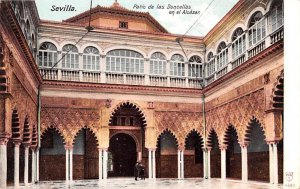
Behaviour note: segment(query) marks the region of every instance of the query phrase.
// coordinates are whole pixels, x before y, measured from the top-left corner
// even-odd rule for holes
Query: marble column
[[[35,178],[36,180],[34,181],[39,182],[39,155],[40,151],[38,149],[35,154],[36,166],[36,170],[35,174],[36,174]]]
[[[32,184],[35,183],[35,170],[36,172],[35,165],[35,153],[34,148],[31,149],[32,153],[32,163],[31,168],[32,166],[32,170],[31,175],[32,173],[31,180]]]
[[[248,164],[247,149],[247,145],[243,145],[241,146],[242,154],[242,181],[247,182],[248,180]]]
[[[108,153],[107,149],[104,149],[103,152],[103,179],[106,180],[107,178],[107,167],[108,157]]]
[[[70,178],[69,179],[71,183],[73,180],[73,148],[70,148],[69,151],[69,157],[70,155],[69,160],[70,161],[69,164],[70,162],[69,169],[69,176]]]
[[[208,162],[207,165],[208,163],[207,176],[209,180],[211,177],[211,167],[210,154],[211,150],[212,149],[208,148],[207,153],[207,160]]]
[[[178,162],[178,179],[182,178],[181,177],[181,164],[180,166],[181,162],[181,158],[180,151],[179,149],[177,154],[178,158],[177,156]]]
[[[24,184],[27,185],[28,185],[28,170],[29,164],[28,166],[29,158],[29,146],[26,146],[25,144],[25,154],[24,152],[25,157],[23,158],[25,158],[24,167]]]
[[[185,151],[181,150],[181,177],[183,180],[184,176],[184,152]]]
[[[148,171],[149,179],[152,179],[153,178],[152,169],[152,150],[150,149],[148,149]]]
[[[66,182],[70,181],[69,180],[69,151],[66,147],[66,170],[65,168],[66,172]]]
[[[20,144],[22,144],[18,141],[15,141],[14,144],[14,185],[15,187],[19,187],[19,164],[20,148]]]
[[[103,178],[103,151],[100,147],[99,149],[99,180],[102,180]]]
[[[206,171],[206,152],[204,148],[202,149],[203,153],[203,178],[207,178]]]
[[[273,147],[272,143],[269,143],[269,171],[270,183],[273,184],[274,182],[273,175],[274,177],[273,172]]]
[[[224,180],[226,179],[226,149],[225,147],[221,147],[221,179]]]
[[[6,188],[7,176],[7,148],[8,136],[0,135],[0,188]]]
[[[156,160],[155,156],[156,158],[155,153],[156,150],[154,149],[152,152],[152,160],[153,174],[153,179],[157,178],[156,177]]]

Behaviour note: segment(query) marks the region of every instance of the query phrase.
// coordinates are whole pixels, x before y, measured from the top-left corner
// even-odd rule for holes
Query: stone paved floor
[[[71,184],[67,184],[63,181],[41,182],[34,185],[25,186],[27,187],[21,185],[20,188],[45,189],[59,189],[72,188],[81,189],[90,188],[125,189],[186,189],[184,188],[191,189],[210,189],[208,188],[217,189],[278,189],[282,189],[282,185],[275,186],[267,183],[256,182],[250,181],[247,183],[243,183],[240,181],[230,180],[222,181],[219,179],[204,180],[200,178],[196,179],[186,179],[182,180],[172,179],[157,179],[154,181],[149,179],[136,181],[132,178],[113,178],[106,181],[99,182],[98,180],[85,180],[75,181]],[[7,188],[13,188],[12,186]]]

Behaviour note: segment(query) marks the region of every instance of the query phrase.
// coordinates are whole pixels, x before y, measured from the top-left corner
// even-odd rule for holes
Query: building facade
[[[61,22],[40,20],[34,2],[1,2],[0,38],[1,108],[0,131],[1,135],[1,160],[8,160],[1,162],[1,186],[11,183],[18,186],[20,181],[25,183],[42,180],[104,179],[133,176],[134,162],[141,161],[146,167],[148,178],[185,178],[196,177],[268,181],[276,184],[283,181],[283,25],[283,1],[277,0],[250,1],[240,0],[205,37],[185,36],[171,34],[153,18],[150,14],[128,10],[116,2],[110,7],[97,6],[90,10]],[[89,23],[94,29],[86,29]]]

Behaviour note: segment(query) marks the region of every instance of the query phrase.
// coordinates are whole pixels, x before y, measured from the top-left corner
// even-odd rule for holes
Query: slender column
[[[206,160],[206,154],[205,149],[201,149],[203,150],[203,178],[207,178],[206,171],[205,172],[206,168],[206,162],[205,164]]]
[[[37,150],[35,154],[36,164],[36,173],[35,171],[36,177],[35,178],[36,180],[34,181],[38,182],[39,180],[39,150]]]
[[[224,180],[226,179],[226,148],[221,148],[221,179]]]
[[[103,179],[105,179],[106,181],[107,177],[107,168],[108,154],[107,149],[104,149],[103,152]]]
[[[69,180],[69,151],[70,150],[66,149],[66,182],[70,181]]]
[[[32,165],[31,163],[32,170],[31,174],[32,174],[31,178],[31,182],[34,183],[35,181],[35,170],[36,172],[35,167],[35,152],[33,148],[31,149],[32,151]]]
[[[269,143],[269,171],[270,183],[272,184],[274,183],[273,176],[274,176],[273,173],[273,147],[271,143]]]
[[[14,186],[17,187],[19,186],[19,156],[20,146],[20,142],[14,142],[15,146],[14,147]]]
[[[274,170],[273,171],[274,176],[273,177],[274,184],[278,184],[278,156],[277,147],[277,143],[274,143],[273,146],[273,159],[274,157],[273,166]]]
[[[29,151],[29,147],[27,146],[25,146],[25,160],[24,165],[25,163],[24,167],[25,165],[24,170],[24,184],[27,185],[28,185],[28,165]]]
[[[8,135],[7,137],[3,136],[0,135],[0,188],[6,188],[7,176],[7,149]]]
[[[153,174],[153,179],[157,178],[156,177],[156,161],[155,150],[153,150],[152,159]]]
[[[99,148],[99,180],[102,180],[103,178],[103,158],[102,160],[103,156],[103,150]]]
[[[184,152],[182,149],[181,154],[181,178],[184,178]]]
[[[247,147],[248,146],[244,145],[241,147],[242,151],[242,181],[244,181],[244,182],[248,181],[248,168],[247,153]]]
[[[150,149],[148,149],[148,165],[149,179],[153,178],[152,169],[152,152],[151,154],[152,150]]]
[[[69,170],[70,171],[69,174],[71,183],[73,180],[73,151],[72,147],[69,151],[69,156],[70,156],[69,160],[70,158],[69,162],[70,160],[70,164],[69,167],[70,165]]]
[[[166,68],[167,82],[167,86],[170,87],[170,60],[167,60],[166,64]]]
[[[209,175],[207,175],[210,180],[211,176],[211,167],[210,154],[211,149],[208,149],[207,153],[208,163],[208,170],[207,168],[208,172],[207,174]]]
[[[181,166],[180,165],[181,161],[180,157],[181,159],[180,150],[178,150],[178,155],[177,153],[178,157],[178,178],[181,178]]]

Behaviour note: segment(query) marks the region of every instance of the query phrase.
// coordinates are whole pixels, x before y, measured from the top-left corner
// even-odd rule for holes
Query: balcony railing
[[[232,61],[232,69],[233,69],[237,67],[243,63],[245,62],[245,54],[243,54],[239,56]]]
[[[43,77],[43,79],[52,80],[58,80],[58,70],[56,69],[51,70],[46,68],[47,69],[40,69],[40,72]]]
[[[101,73],[97,72],[84,72],[82,73],[83,75],[83,82],[99,83],[101,82]]]
[[[263,40],[257,44],[252,48],[249,50],[248,51],[248,58],[252,58],[253,57],[261,52],[266,48],[265,39]]]
[[[62,76],[61,80],[68,81],[80,81],[79,76],[79,71],[69,70],[61,70],[61,74]]]
[[[168,86],[167,77],[159,76],[151,76],[149,77],[150,83],[150,85],[153,86],[162,86],[166,87]]]
[[[186,79],[184,78],[170,78],[170,86],[173,87],[187,87],[186,84]]]
[[[272,33],[270,35],[271,40],[271,44],[277,43],[276,42],[281,40],[282,38],[283,40],[284,32],[283,26],[282,26],[276,30]]]

